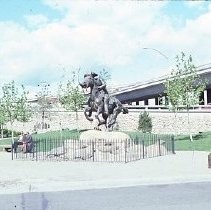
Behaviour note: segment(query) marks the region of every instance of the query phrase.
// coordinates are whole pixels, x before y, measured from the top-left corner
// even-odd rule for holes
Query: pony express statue
[[[112,126],[116,123],[116,119],[119,113],[123,112],[123,114],[124,114],[128,113],[128,109],[124,107],[118,99],[112,96],[109,96],[108,92],[106,88],[106,84],[102,82],[102,81],[96,73],[93,73],[89,74],[85,74],[84,77],[84,81],[78,84],[83,88],[90,88],[90,95],[88,99],[88,106],[85,108],[84,113],[87,120],[92,121],[93,121],[93,118],[91,118],[92,114],[92,112],[96,112],[95,117],[98,121],[98,125],[94,128],[98,130],[100,125],[105,125],[107,129],[108,128],[112,128]]]

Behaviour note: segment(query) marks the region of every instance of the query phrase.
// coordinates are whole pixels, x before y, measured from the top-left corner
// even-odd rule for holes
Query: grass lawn
[[[4,138],[0,140],[0,145],[4,145],[11,144],[11,138]]]
[[[193,136],[193,142],[190,142],[189,137],[188,135],[178,135],[175,139],[175,150],[180,151],[211,151],[211,131],[209,132],[204,132]],[[46,142],[48,142],[55,141],[51,144],[61,146],[62,142],[61,139],[77,139],[81,132],[86,131],[81,129],[78,133],[77,130],[73,130],[65,129],[66,130],[58,131],[51,131],[44,133],[37,134],[33,134],[33,138],[36,140],[38,139],[42,142],[40,145],[39,151],[52,149],[52,145]],[[143,140],[144,138],[145,142],[146,142],[150,140],[155,140],[158,138],[162,140],[162,139],[169,140],[171,139],[171,135],[160,135],[144,134],[140,132],[136,131],[132,131],[134,132],[126,132],[131,138],[139,140]],[[1,140],[0,141],[0,145],[11,144],[11,138],[5,138]],[[16,141],[19,138],[15,137]],[[46,144],[48,148],[46,148]]]
[[[188,135],[184,136],[177,136],[175,139],[175,150],[182,151],[194,151],[192,150],[199,151],[211,151],[211,132],[204,132],[193,136],[193,141],[191,142],[189,137]]]
[[[50,131],[43,133],[35,134],[31,135],[35,138],[33,139],[41,139],[39,140],[48,139],[56,139],[60,140],[63,139],[67,139],[71,138],[74,139],[78,139],[80,135],[81,131],[82,132],[86,130],[81,130],[77,131],[76,129],[73,130],[65,129],[61,131],[60,130],[54,131]]]
[[[37,146],[37,151],[41,151],[40,152],[44,151],[48,151],[53,149],[57,147],[61,147],[63,143],[62,139],[63,140],[68,139],[78,139],[81,132],[85,131],[86,130],[81,130],[77,131],[76,129],[73,130],[65,129],[61,131],[60,130],[54,131],[49,131],[44,133],[34,134],[32,136],[35,141],[39,141],[38,148]],[[12,144],[12,142],[11,138],[5,138],[1,140],[0,141],[0,145],[7,145]],[[18,137],[14,137],[14,140],[17,141],[18,139]]]
[[[81,132],[85,131],[84,130],[80,130],[78,133],[75,129],[73,130],[65,129],[61,131],[57,130],[58,131],[49,131],[44,133],[34,134],[32,136],[34,140],[41,140],[41,141],[45,139],[45,140],[50,141],[51,139],[58,140],[71,138],[73,139],[77,139]],[[5,138],[0,140],[0,145],[11,144],[11,138]],[[14,137],[14,140],[17,141],[18,139],[18,137]]]
[[[121,131],[129,135],[131,137],[129,138],[136,139],[145,140],[147,141],[160,139],[163,140],[161,139],[165,140],[163,139],[167,140],[171,140],[172,135],[160,134],[156,134],[144,133],[137,131],[126,131],[128,132]]]

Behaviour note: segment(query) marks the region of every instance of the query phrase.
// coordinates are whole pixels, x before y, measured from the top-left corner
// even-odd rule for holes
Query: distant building
[[[144,82],[132,84],[125,86],[120,87],[112,91],[112,95],[119,99],[122,103],[130,105],[157,105],[164,104],[166,103],[164,89],[165,91],[164,83],[168,77],[168,76],[158,78],[154,79]],[[201,75],[202,79],[206,79],[207,83],[207,85],[206,89],[200,98],[203,101],[201,105],[204,105],[211,104],[211,64],[207,65],[204,65],[197,68],[197,71],[199,75]]]

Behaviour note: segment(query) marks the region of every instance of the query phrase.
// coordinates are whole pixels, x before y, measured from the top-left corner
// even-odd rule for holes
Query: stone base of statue
[[[94,130],[84,131],[80,136],[80,141],[83,142],[84,146],[86,146],[92,144],[93,144],[96,150],[105,153],[116,154],[124,150],[126,149],[124,148],[129,146],[128,145],[130,142],[130,137],[126,134],[122,132],[116,131],[111,131],[113,132]]]
[[[110,131],[91,130],[86,131],[82,132],[80,136],[80,140],[106,140],[110,141],[115,140],[123,141],[124,140],[128,140],[130,139],[129,135],[126,134],[122,132],[117,131],[113,131],[109,132]]]

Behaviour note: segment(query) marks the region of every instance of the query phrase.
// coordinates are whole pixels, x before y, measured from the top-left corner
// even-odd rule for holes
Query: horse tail
[[[92,121],[93,121],[93,118],[90,117],[90,111],[91,111],[89,107],[86,107],[84,111],[84,114],[87,120]],[[88,115],[88,113],[89,113],[89,114]]]
[[[129,109],[123,106],[122,107],[123,114],[128,114],[129,111],[127,110]]]
[[[121,112],[122,110],[123,114],[128,114],[129,110],[128,112],[128,108],[124,107],[122,104],[117,98],[113,97],[115,102],[116,107],[118,107],[120,112]]]

